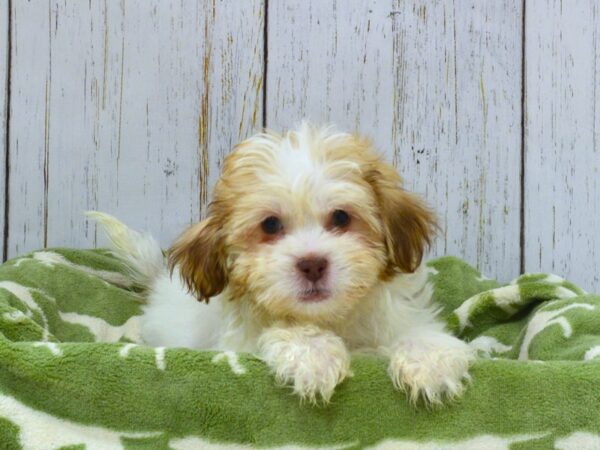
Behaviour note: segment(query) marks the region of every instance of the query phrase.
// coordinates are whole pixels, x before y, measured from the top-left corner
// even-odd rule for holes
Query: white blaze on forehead
[[[309,148],[295,148],[287,141],[282,142],[280,151],[277,153],[275,163],[275,176],[277,183],[285,186],[294,194],[304,194],[313,190],[318,192],[325,182],[326,178],[323,169],[323,165],[314,159]]]
[[[370,202],[371,198],[368,193],[361,186],[350,181],[346,176],[360,171],[359,165],[355,162],[346,160],[332,161],[320,161],[313,151],[309,148],[293,148],[290,142],[284,141],[281,145],[281,149],[276,155],[274,173],[264,177],[265,182],[284,187],[289,190],[292,194],[304,199],[309,198],[311,203],[319,208],[325,208],[335,206],[340,206],[346,203],[365,205]],[[314,145],[324,145],[320,143]]]
[[[285,179],[290,180],[296,178],[302,174],[307,175],[315,172],[317,168],[317,163],[313,159],[311,153],[310,148],[296,148],[287,140],[283,140],[280,146],[280,150],[276,155],[276,163],[278,171]]]
[[[265,214],[281,216],[288,231],[296,230],[308,226],[323,226],[332,211],[336,209],[343,209],[360,216],[372,226],[378,227],[377,208],[374,194],[368,185],[360,177],[362,165],[350,155],[344,158],[343,146],[352,146],[352,141],[348,134],[336,133],[331,129],[316,129],[303,125],[296,131],[274,140],[259,139],[252,145],[243,148],[243,152],[236,161],[244,169],[240,172],[257,178],[256,182],[241,191],[236,200],[240,213],[235,215],[234,223],[250,225],[263,220]]]

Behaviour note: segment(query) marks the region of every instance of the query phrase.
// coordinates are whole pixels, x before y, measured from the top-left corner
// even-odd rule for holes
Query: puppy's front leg
[[[277,382],[291,385],[296,394],[314,404],[321,400],[327,403],[330,399],[336,386],[344,380],[349,373],[350,361],[350,355],[342,339],[331,332],[322,330],[315,326],[276,326],[266,330],[261,336],[259,342],[259,355],[273,369]]]
[[[406,392],[410,401],[414,404],[421,398],[428,404],[440,403],[446,398],[455,398],[461,395],[464,390],[465,383],[469,381],[468,369],[475,357],[474,352],[468,344],[446,332],[440,324],[432,323],[406,330],[397,340],[391,348],[389,372],[395,387]]]

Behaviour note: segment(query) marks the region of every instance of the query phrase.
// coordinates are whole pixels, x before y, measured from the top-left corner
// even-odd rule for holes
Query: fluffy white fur
[[[427,271],[422,265],[411,274],[395,269],[390,277],[382,275],[393,259],[394,230],[386,230],[385,204],[375,196],[383,193],[358,179],[374,164],[384,176],[388,169],[349,135],[303,127],[282,137],[263,133],[241,144],[229,161],[215,195],[217,203],[229,206],[226,218],[209,237],[206,230],[218,217],[218,210],[177,244],[186,251],[193,250],[184,262],[177,260],[172,275],[156,241],[150,237],[130,230],[115,219],[102,213],[93,213],[92,217],[103,225],[114,245],[115,253],[135,272],[135,279],[149,287],[141,334],[148,345],[255,352],[272,368],[277,381],[290,386],[302,398],[312,402],[329,401],[335,389],[350,373],[350,354],[357,351],[375,353],[390,358],[389,373],[394,386],[407,392],[410,400],[437,403],[462,393],[474,355],[469,346],[447,332],[437,316]],[[211,250],[217,244],[224,257],[228,279],[207,304],[197,301],[203,294],[196,276],[211,276],[199,272],[214,260],[196,262],[198,248]],[[298,259],[316,252],[329,260],[326,277],[311,285],[323,290],[325,299],[315,302],[302,301],[296,292],[305,292],[309,284],[294,267]],[[277,214],[285,224],[285,231],[273,241],[263,242],[259,224],[268,214]],[[349,210],[356,228],[333,230],[326,225],[328,212],[343,207]],[[230,192],[237,179],[248,187],[237,193]],[[326,159],[337,151],[342,156]],[[240,229],[246,231],[243,237],[237,236]],[[397,239],[414,238],[408,234]]]

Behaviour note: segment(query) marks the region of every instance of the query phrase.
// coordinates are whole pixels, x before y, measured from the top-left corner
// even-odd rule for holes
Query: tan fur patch
[[[182,277],[188,288],[197,296],[199,300],[208,302],[211,297],[217,295],[223,290],[227,283],[226,256],[219,224],[214,216],[198,224],[194,225],[181,235],[170,250],[168,259],[170,271],[173,271],[174,267],[178,266]]]
[[[266,320],[331,322],[343,319],[376,284],[396,271],[413,272],[420,262],[436,228],[434,215],[417,196],[402,190],[400,175],[373,150],[369,141],[362,137],[305,127],[287,134],[263,133],[240,143],[224,161],[222,174],[214,189],[214,201],[210,206],[208,219],[190,228],[180,237],[171,250],[169,260],[171,267],[178,265],[188,287],[203,301],[219,293],[229,284],[225,294],[233,299],[253,302],[258,314]],[[318,305],[302,304],[295,293],[299,283],[294,260],[302,257],[304,251],[324,251],[333,262],[332,271],[338,274],[331,298]],[[283,224],[282,234],[275,239],[266,238],[259,224],[268,216],[276,216]],[[353,221],[343,230],[331,229],[331,213],[337,209],[346,210]]]

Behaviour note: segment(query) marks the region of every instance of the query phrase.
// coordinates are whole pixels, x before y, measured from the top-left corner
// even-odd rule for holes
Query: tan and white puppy
[[[143,339],[150,345],[255,352],[270,366],[279,382],[291,385],[298,395],[311,402],[329,401],[336,386],[349,375],[351,351],[367,351],[389,357],[389,376],[396,387],[406,391],[413,403],[421,398],[432,404],[462,393],[474,355],[469,346],[447,332],[438,318],[422,257],[436,227],[433,215],[418,196],[403,190],[398,173],[375,153],[367,139],[303,124],[298,130],[279,135],[268,131],[240,143],[225,160],[206,220],[192,226],[172,245],[166,264],[159,247],[151,237],[135,233],[108,216],[97,213],[92,215],[104,224],[118,252],[149,288],[142,328]]]

